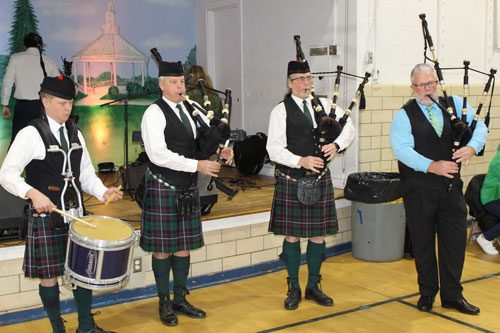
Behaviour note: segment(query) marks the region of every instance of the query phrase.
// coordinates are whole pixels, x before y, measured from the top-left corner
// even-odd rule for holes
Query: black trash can
[[[400,189],[400,178],[399,173],[378,172],[350,173],[344,190],[345,198],[352,201],[352,252],[354,257],[363,260],[377,262],[386,262],[400,260],[404,254],[405,230],[405,220],[404,209]]]

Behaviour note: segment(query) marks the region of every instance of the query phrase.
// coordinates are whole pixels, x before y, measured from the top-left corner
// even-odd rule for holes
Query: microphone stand
[[[133,201],[135,199],[132,193],[132,190],[130,186],[129,175],[129,168],[128,164],[129,160],[128,147],[128,104],[129,100],[135,99],[149,95],[153,92],[149,91],[142,94],[132,96],[126,95],[125,97],[121,98],[99,105],[101,107],[109,105],[123,101],[124,109],[124,132],[125,150],[124,157],[125,181],[123,185],[123,189],[129,193]]]

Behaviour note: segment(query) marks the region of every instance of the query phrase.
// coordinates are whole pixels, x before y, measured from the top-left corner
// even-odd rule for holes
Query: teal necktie
[[[311,125],[312,127],[313,125],[313,121],[311,115],[307,106],[307,102],[305,99],[303,102],[303,110],[304,114],[308,120]]]
[[[181,106],[180,104],[176,104],[178,105],[176,106],[179,111],[180,117],[183,124],[187,131],[191,137],[195,137],[193,135],[191,124],[189,120],[183,111]]]
[[[443,126],[442,124],[435,114],[434,111],[433,105],[429,105],[431,106],[426,106],[426,110],[428,111],[429,116],[429,120],[432,126],[435,130],[439,137],[441,137]]]
[[[68,144],[64,135],[64,126],[61,126],[59,130],[60,140],[61,147],[67,154],[68,150]]]

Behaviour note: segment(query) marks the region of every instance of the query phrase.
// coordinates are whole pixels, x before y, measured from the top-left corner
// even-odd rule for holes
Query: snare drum
[[[81,218],[95,225],[95,229],[77,221],[70,222],[65,265],[65,280],[84,288],[94,290],[102,290],[120,287],[128,282],[135,240],[135,231],[129,224],[118,219],[104,216],[87,216]]]

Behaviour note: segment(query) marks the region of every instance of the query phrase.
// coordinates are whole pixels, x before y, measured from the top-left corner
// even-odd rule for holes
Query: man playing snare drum
[[[151,162],[146,174],[140,244],[143,250],[153,252],[152,265],[159,297],[159,312],[162,323],[168,326],[174,326],[178,323],[176,314],[180,314],[193,318],[206,318],[206,313],[190,304],[185,297],[187,293],[186,285],[190,262],[190,251],[203,247],[203,240],[197,183],[197,171],[216,177],[221,167],[219,163],[204,159],[197,148],[201,131],[196,125],[200,120],[195,121],[188,112],[189,104],[183,101],[182,95],[186,93],[183,69],[181,62],[171,63],[162,61],[159,65],[159,85],[163,96],[145,110],[141,125],[142,136],[146,152]],[[230,164],[233,157],[232,149],[224,148],[220,154]],[[174,281],[172,302],[169,296],[169,277],[171,267]],[[201,120],[208,124],[206,118]]]
[[[75,89],[74,83],[67,77],[45,77],[41,85],[40,95],[44,111],[42,116],[34,120],[18,133],[11,146],[0,170],[0,185],[12,194],[31,201],[31,208],[26,214],[28,220],[25,253],[23,268],[26,277],[41,279],[39,294],[54,332],[66,332],[60,313],[59,285],[56,278],[63,275],[68,230],[61,217],[51,210],[62,207],[60,197],[65,182],[61,173],[63,166],[63,151],[67,152],[72,143],[79,143],[83,149],[72,150],[70,161],[78,190],[83,190],[95,196],[102,201],[109,198],[116,192],[111,201],[116,201],[122,198],[123,193],[115,188],[106,188],[96,175],[82,135],[72,120],[68,120],[71,112]],[[78,312],[78,332],[106,332],[97,326],[91,313],[92,291],[78,286],[73,293]],[[54,152],[46,151],[51,145],[61,148]],[[65,207],[72,206],[65,195]],[[26,169],[26,178],[21,177],[22,171]]]

